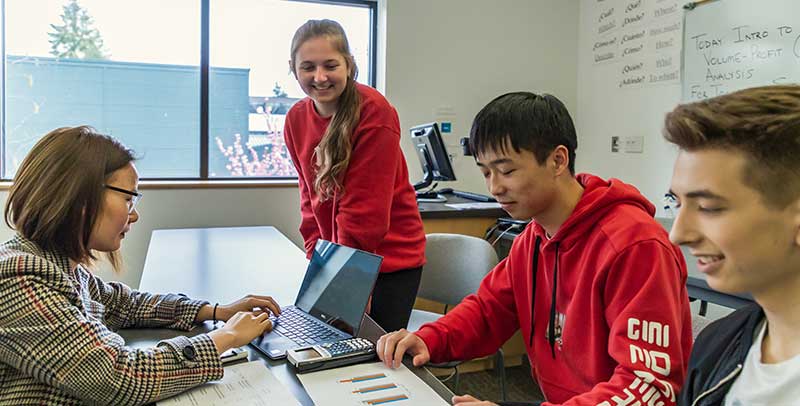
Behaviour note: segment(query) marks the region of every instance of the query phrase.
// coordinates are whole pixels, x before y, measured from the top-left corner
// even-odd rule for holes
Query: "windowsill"
[[[140,182],[139,189],[144,190],[194,189],[240,189],[298,187],[298,180],[294,179],[268,180],[260,179],[262,180],[176,180],[172,181],[168,180],[144,180]],[[9,181],[2,181],[0,184],[0,191],[5,191],[9,190],[13,182]]]

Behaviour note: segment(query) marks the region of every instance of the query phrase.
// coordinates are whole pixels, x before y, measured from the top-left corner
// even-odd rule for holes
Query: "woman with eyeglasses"
[[[168,397],[205,382],[222,378],[223,372],[219,355],[228,349],[244,345],[271,328],[269,312],[279,313],[279,306],[270,297],[251,295],[227,305],[215,305],[176,294],[160,295],[136,291],[118,282],[105,282],[91,272],[100,253],[107,258],[116,272],[120,269],[118,250],[126,234],[140,217],[135,205],[141,199],[133,153],[119,142],[88,127],[59,128],[44,136],[33,148],[19,168],[8,196],[5,211],[6,223],[17,231],[16,237],[0,245],[0,404],[144,404]],[[191,338],[179,337],[163,341],[153,348],[135,349],[127,346],[115,330],[131,327],[160,327],[186,330],[206,320],[226,320],[224,327]]]

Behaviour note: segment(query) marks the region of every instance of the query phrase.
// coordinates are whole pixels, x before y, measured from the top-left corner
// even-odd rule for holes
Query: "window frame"
[[[6,16],[6,0],[0,0],[0,56],[2,60],[0,64],[0,180],[7,181],[4,176],[6,172],[6,116],[5,112],[6,100]]]
[[[191,183],[214,184],[232,183],[232,186],[252,186],[256,184],[277,184],[296,183],[298,177],[253,177],[241,176],[209,177],[210,142],[209,129],[209,116],[210,96],[209,91],[210,61],[210,0],[197,0],[201,3],[200,14],[200,80],[199,84],[200,122],[200,130],[199,173],[197,177],[143,177],[142,180],[154,184],[170,184],[174,187],[182,188],[178,185]],[[368,85],[375,87],[377,82],[376,77],[377,73],[378,7],[377,0],[286,0],[294,2],[359,7],[369,9],[370,28],[368,79]],[[0,53],[2,60],[0,67],[0,175],[6,173],[6,83],[6,0],[0,0]],[[0,184],[12,181],[12,179],[1,177]]]

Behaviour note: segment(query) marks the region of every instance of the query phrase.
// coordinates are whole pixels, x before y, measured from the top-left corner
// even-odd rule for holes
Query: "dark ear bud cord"
[[[555,258],[553,274],[553,279],[549,325],[548,341],[551,348],[552,357],[555,358],[555,343],[556,335],[555,331],[556,313],[557,289],[558,264],[559,250],[559,242],[555,242]]]
[[[535,245],[533,254],[532,269],[532,282],[531,305],[531,332],[529,340],[529,347],[533,347],[534,325],[535,294],[536,292],[536,282],[538,270],[539,251],[541,242],[541,237],[537,236],[535,241]]]
[[[555,331],[556,313],[557,287],[559,247],[559,242],[555,242],[555,260],[553,272],[553,282],[551,298],[551,305],[549,314],[548,329],[548,342],[550,346],[552,358],[555,358],[555,345],[556,335]],[[536,283],[538,268],[539,254],[541,243],[541,236],[536,237],[532,263],[532,282],[531,305],[531,333],[529,339],[529,347],[533,346],[534,328],[534,313],[535,305]]]

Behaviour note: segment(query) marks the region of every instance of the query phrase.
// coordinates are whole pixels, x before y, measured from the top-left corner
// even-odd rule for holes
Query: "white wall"
[[[453,133],[443,135],[450,154],[455,153],[454,168],[458,181],[442,183],[438,187],[451,187],[487,194],[483,180],[472,157],[462,157],[458,140],[468,135],[472,120],[479,110],[495,97],[507,92],[524,90],[551,93],[559,97],[574,115],[576,103],[578,1],[571,0],[386,0],[387,9],[386,80],[385,94],[398,111],[403,132],[403,146],[413,181],[420,180],[423,173],[408,136],[408,129],[415,125],[447,118],[453,123]]]
[[[387,75],[379,80],[379,87],[397,108],[405,136],[412,125],[438,120],[433,110],[444,105],[454,112],[452,138],[466,136],[473,116],[491,99],[504,92],[522,90],[553,93],[559,96],[573,112],[576,104],[576,59],[578,3],[570,0],[381,0],[379,5],[386,13],[380,18],[386,22],[387,34],[378,38],[386,47],[379,50],[379,59],[385,54],[385,63],[379,62],[379,70],[385,67]],[[140,204],[141,220],[126,237],[122,252],[128,271],[119,276],[101,269],[100,274],[108,279],[120,280],[134,287],[138,286],[152,229],[250,225],[275,225],[297,245],[303,246],[299,231],[299,199],[296,187],[279,188],[252,189],[144,190],[145,196]],[[457,157],[455,167],[459,182],[447,186],[486,193],[481,177],[470,157]],[[403,145],[413,181],[421,176],[421,169],[407,136],[403,138]],[[0,229],[0,238],[6,239],[13,233],[3,225]],[[5,204],[7,193],[1,192],[0,204]]]
[[[680,101],[680,83],[661,85],[649,85],[638,88],[619,89],[619,64],[594,64],[592,49],[594,43],[593,30],[597,28],[595,11],[598,5],[613,6],[607,3],[599,3],[595,0],[580,0],[580,31],[578,49],[577,102],[577,117],[576,124],[579,140],[576,161],[578,171],[592,172],[601,176],[619,178],[637,187],[659,210],[658,216],[663,216],[662,199],[669,186],[676,149],[664,142],[661,133],[665,113],[673,109]],[[644,136],[644,153],[611,152],[611,136]]]

